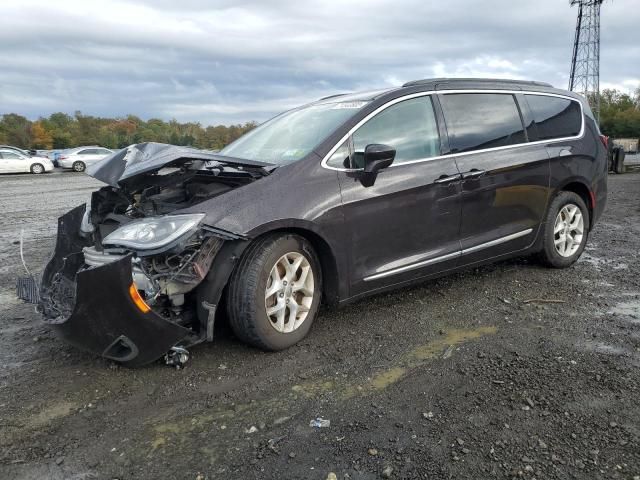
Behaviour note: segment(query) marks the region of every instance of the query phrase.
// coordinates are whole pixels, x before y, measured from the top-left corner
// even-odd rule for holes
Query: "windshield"
[[[345,102],[318,104],[303,107],[286,112],[266,122],[257,128],[249,132],[223,149],[219,153],[226,156],[283,165],[297,161],[309,153],[338,127],[368,103],[364,101],[351,101]]]

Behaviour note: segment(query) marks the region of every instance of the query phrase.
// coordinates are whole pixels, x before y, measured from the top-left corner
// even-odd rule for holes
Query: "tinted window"
[[[364,124],[353,134],[354,156],[351,163],[356,168],[361,168],[363,164],[363,157],[366,146],[370,144],[383,144],[388,145],[396,149],[395,164],[437,156],[440,154],[440,144],[437,126],[431,98],[427,96],[412,99],[400,102],[387,108]]]
[[[23,158],[19,155],[13,152],[4,151],[3,153],[2,151],[2,158],[7,159],[19,159]]]
[[[450,145],[453,152],[460,152],[499,147],[527,142],[519,111],[512,94],[491,94],[471,93],[469,94],[448,94],[440,96],[450,139]]]
[[[576,136],[580,133],[582,122],[582,113],[578,102],[563,98],[539,95],[525,95],[537,127],[538,139],[543,140]]]
[[[77,153],[78,155],[89,154],[93,154],[93,149],[85,149],[78,152]]]

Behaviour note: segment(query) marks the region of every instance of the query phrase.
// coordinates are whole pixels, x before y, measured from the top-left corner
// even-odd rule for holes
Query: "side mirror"
[[[389,167],[393,162],[397,151],[394,148],[387,145],[379,144],[370,144],[366,146],[364,153],[364,173],[369,174],[375,173],[382,169]]]

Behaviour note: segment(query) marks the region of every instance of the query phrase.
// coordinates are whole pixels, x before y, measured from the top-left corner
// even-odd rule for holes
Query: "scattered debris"
[[[555,299],[541,299],[535,298],[533,299],[528,299],[523,301],[524,304],[535,303],[556,303],[560,304],[567,303],[565,300]]]
[[[326,478],[326,480],[337,480],[337,477],[335,473],[333,472],[329,472]]]
[[[378,450],[375,448],[369,448],[367,452],[370,456],[377,456],[378,454]]]
[[[450,345],[445,351],[442,357],[442,359],[447,359],[451,357],[454,350],[454,345]]]
[[[322,417],[318,417],[316,418],[311,420],[309,425],[310,427],[319,428],[323,428],[330,427],[330,420],[328,419],[323,419]]]
[[[165,354],[164,358],[166,365],[175,367],[178,370],[184,367],[184,366],[188,361],[190,357],[189,351],[183,347],[173,346],[170,351]]]
[[[258,428],[256,426],[252,426],[248,429],[245,429],[245,433],[250,434],[254,434],[252,433],[258,432]]]
[[[292,417],[286,416],[282,416],[284,417],[280,417],[275,420],[274,419],[273,425],[279,425],[287,421]]]
[[[393,472],[393,468],[391,466],[387,466],[383,469],[382,473],[382,477],[385,478],[391,478]]]
[[[423,418],[430,419],[434,417],[434,413],[430,411],[426,412],[423,412],[422,414]]]

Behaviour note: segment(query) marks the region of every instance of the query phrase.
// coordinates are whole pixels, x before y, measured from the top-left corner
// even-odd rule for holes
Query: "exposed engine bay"
[[[145,301],[155,312],[172,321],[185,326],[193,321],[194,309],[185,308],[185,298],[205,277],[224,240],[205,228],[200,228],[189,235],[184,236],[166,247],[149,250],[104,243],[110,234],[131,222],[145,218],[162,216],[218,196],[255,180],[255,176],[243,171],[219,165],[209,166],[200,161],[189,162],[178,168],[169,168],[153,174],[145,174],[145,179],[123,187],[106,186],[92,194],[91,201],[87,208],[81,229],[92,244],[83,249],[85,264],[90,267],[112,262],[132,253],[133,280]]]

